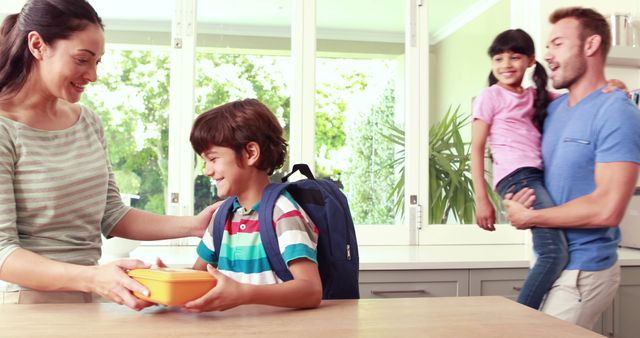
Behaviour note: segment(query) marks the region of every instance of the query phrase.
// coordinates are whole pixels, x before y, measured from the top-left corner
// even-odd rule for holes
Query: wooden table
[[[0,305],[0,337],[102,337],[107,336],[130,337],[237,337],[244,336],[267,337],[361,337],[519,337],[602,337],[593,332],[533,310],[502,297],[445,297],[439,298],[371,299],[334,301],[324,301],[320,308],[311,310],[294,310],[262,306],[242,306],[228,311],[199,314],[184,313],[174,308],[155,307],[136,312],[120,305],[108,303],[76,304]]]

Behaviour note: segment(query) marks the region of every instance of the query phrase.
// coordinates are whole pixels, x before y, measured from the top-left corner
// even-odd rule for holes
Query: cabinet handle
[[[386,294],[420,294],[427,295],[430,293],[429,292],[423,289],[417,289],[415,290],[371,290],[371,294],[379,296],[383,296]]]
[[[513,285],[513,290],[516,291],[520,292],[522,289],[522,287],[514,286]]]

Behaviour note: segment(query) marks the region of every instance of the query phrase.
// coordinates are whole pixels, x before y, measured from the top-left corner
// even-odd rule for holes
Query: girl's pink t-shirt
[[[541,134],[532,122],[534,111],[533,104],[537,89],[528,86],[522,93],[515,93],[497,85],[492,85],[481,92],[475,99],[473,106],[473,120],[482,120],[490,125],[488,141],[493,159],[493,185],[494,189],[499,181],[517,169],[524,167],[533,167],[542,169],[543,165],[541,153]]]

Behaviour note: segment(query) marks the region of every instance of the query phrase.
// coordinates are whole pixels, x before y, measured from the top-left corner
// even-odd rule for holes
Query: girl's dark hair
[[[266,106],[256,99],[246,99],[227,103],[200,114],[194,122],[190,136],[190,141],[195,152],[201,154],[207,151],[210,147],[215,146],[225,147],[233,149],[237,157],[240,157],[248,142],[256,142],[260,148],[260,156],[255,167],[260,170],[264,170],[270,175],[284,164],[287,151],[287,143],[283,136],[283,129],[275,116]]]
[[[94,24],[103,28],[102,21],[93,8],[86,0],[28,0],[20,12],[6,17],[0,28],[0,98],[5,98],[19,91],[25,83],[31,72],[34,58],[28,47],[27,35],[33,31],[39,33],[46,44],[51,45],[58,40],[69,38],[73,33],[84,30],[87,26]]]
[[[531,37],[524,31],[520,29],[510,29],[499,34],[494,40],[488,50],[489,57],[506,52],[511,52],[526,55],[530,57],[534,57],[535,53],[534,43]],[[534,125],[541,131],[547,114],[547,107],[550,102],[549,94],[547,88],[548,77],[544,68],[540,63],[536,61],[536,65],[532,77],[536,87],[536,96],[534,102],[534,108],[535,110],[533,118]],[[490,73],[488,79],[489,86],[496,84],[498,82],[492,71]]]

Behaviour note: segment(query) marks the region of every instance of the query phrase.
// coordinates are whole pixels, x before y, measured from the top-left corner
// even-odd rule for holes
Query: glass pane
[[[98,70],[98,81],[87,88],[81,102],[97,112],[104,126],[111,161],[118,185],[125,201],[138,208],[161,214],[165,214],[167,177],[169,88],[169,56],[168,47],[171,25],[172,1],[138,1],[134,3],[119,0],[115,1],[90,1],[105,23],[106,51]],[[130,10],[122,11],[126,7]],[[139,42],[146,41],[146,45]]]
[[[285,138],[289,141],[290,87],[291,77],[290,46],[291,6],[289,1],[275,0],[244,0],[231,2],[218,0],[199,0],[198,5],[198,38],[196,70],[196,115],[222,104],[235,100],[249,98],[256,98],[265,104],[278,118],[285,131]],[[197,156],[195,172],[194,210],[195,214],[217,199],[215,188],[207,176],[202,175],[203,161]],[[275,177],[282,176],[282,172],[275,172]]]
[[[318,176],[335,180],[343,189],[349,200],[353,218],[356,224],[402,224],[403,218],[404,121],[403,93],[404,79],[404,50],[405,2],[396,0],[372,1],[346,1],[318,0],[317,31],[318,39],[316,97],[316,172]],[[367,15],[362,15],[364,8]]]
[[[492,6],[481,6],[475,1],[428,1],[430,44],[430,118],[431,124],[430,141],[432,152],[429,159],[430,173],[430,198],[429,215],[430,223],[441,224],[475,224],[473,194],[471,180],[469,144],[471,139],[471,114],[472,100],[487,84],[487,78],[491,69],[490,59],[487,50],[495,36],[510,26],[510,1],[503,0]],[[450,124],[442,123],[448,111],[457,113],[457,123]],[[446,138],[449,134],[459,132],[462,139]],[[465,148],[459,154],[454,145],[458,143]],[[491,170],[491,162],[488,158],[485,162],[485,169]],[[491,175],[488,172],[489,185]],[[458,125],[457,129],[452,127]]]

